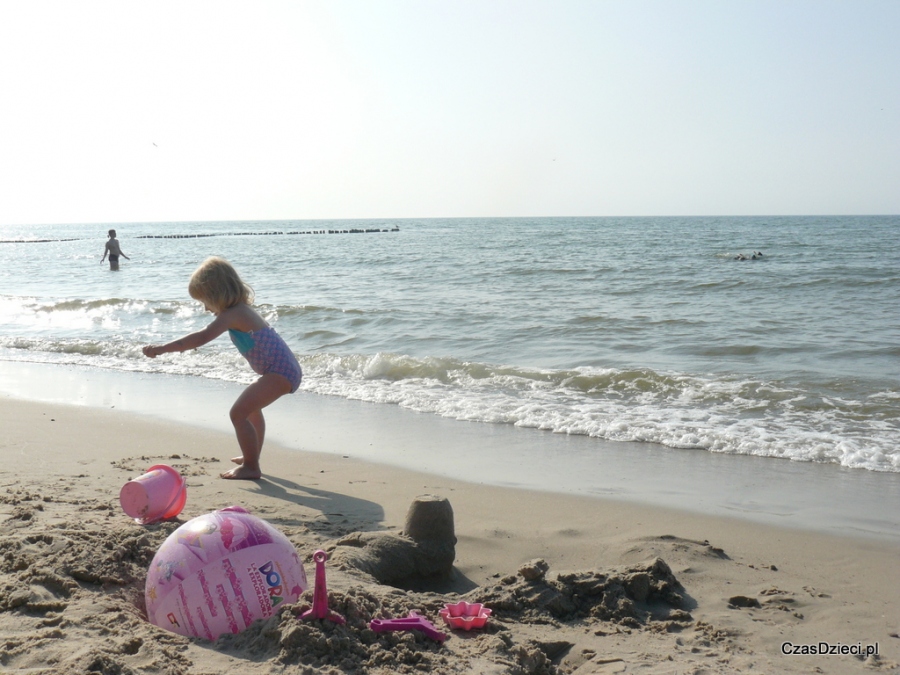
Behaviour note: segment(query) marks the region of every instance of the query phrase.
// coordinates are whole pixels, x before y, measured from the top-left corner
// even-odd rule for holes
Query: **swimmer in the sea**
[[[130,258],[121,251],[119,242],[116,238],[116,232],[113,228],[108,231],[109,240],[106,243],[103,256],[101,263],[109,256],[109,260],[110,270],[119,270],[119,258],[120,256],[130,260]]]

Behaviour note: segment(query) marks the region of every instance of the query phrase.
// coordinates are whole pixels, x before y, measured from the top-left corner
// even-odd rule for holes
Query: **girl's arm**
[[[224,312],[205,328],[163,345],[150,345],[143,348],[143,354],[151,359],[161,354],[173,352],[181,352],[199,347],[215,339],[229,328],[230,321]]]

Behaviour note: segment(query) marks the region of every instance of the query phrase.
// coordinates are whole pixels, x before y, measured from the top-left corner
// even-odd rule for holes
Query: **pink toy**
[[[126,514],[135,519],[138,523],[146,525],[157,521],[176,517],[182,510],[186,502],[186,482],[176,469],[161,464],[150,467],[145,474],[126,483],[120,491],[120,504]]]
[[[421,632],[428,638],[441,642],[447,640],[447,635],[437,630],[431,622],[414,611],[411,611],[408,617],[397,619],[373,619],[368,626],[376,633],[392,631],[417,630]]]
[[[328,558],[327,553],[322,550],[317,550],[314,554],[313,558],[316,563],[316,571],[313,604],[311,609],[303,613],[300,617],[303,620],[314,619],[326,619],[339,624],[344,624],[346,620],[342,616],[330,610],[328,604],[327,592],[325,574],[325,563]]]
[[[455,604],[446,604],[444,609],[440,610],[439,614],[451,628],[466,630],[478,629],[483,628],[492,610],[484,607],[481,603],[469,603],[462,601]]]
[[[271,525],[238,507],[234,506],[191,519],[173,532],[159,548],[148,570],[145,593],[148,620],[155,625],[179,634],[213,640],[223,633],[239,633],[256,620],[271,617],[282,604],[295,603],[308,586],[303,566],[291,542]]]

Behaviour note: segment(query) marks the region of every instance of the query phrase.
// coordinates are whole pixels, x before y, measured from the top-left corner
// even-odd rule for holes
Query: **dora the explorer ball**
[[[223,633],[239,633],[256,620],[270,617],[284,604],[295,603],[308,587],[305,572],[293,545],[283,534],[264,521],[251,515],[239,507],[230,507],[192,519],[173,532],[158,550],[148,571],[145,594],[148,619],[153,624],[179,634],[213,640]]]

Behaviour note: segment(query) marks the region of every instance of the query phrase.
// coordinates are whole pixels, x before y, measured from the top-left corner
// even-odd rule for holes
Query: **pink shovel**
[[[379,633],[393,631],[401,631],[416,630],[421,632],[428,638],[441,642],[447,640],[447,635],[437,630],[433,624],[428,620],[414,611],[411,611],[408,617],[393,619],[373,619],[369,625],[374,632]]]
[[[327,619],[338,624],[345,624],[345,619],[341,615],[329,609],[328,604],[327,592],[325,574],[325,563],[328,558],[327,552],[318,549],[314,554],[313,558],[316,564],[315,584],[312,608],[300,615],[301,620],[318,619]]]

